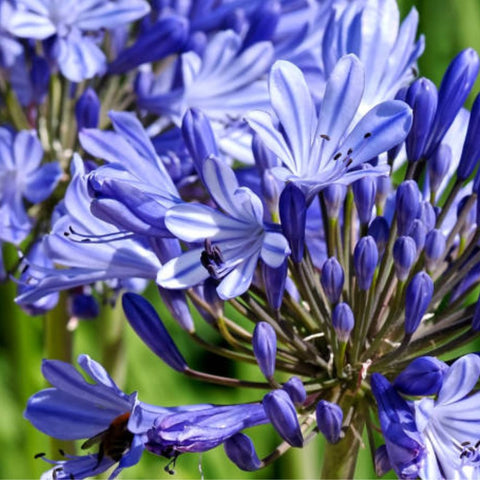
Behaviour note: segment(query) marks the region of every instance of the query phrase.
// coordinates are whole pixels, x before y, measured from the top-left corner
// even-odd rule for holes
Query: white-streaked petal
[[[220,297],[225,300],[241,295],[248,289],[251,283],[258,259],[258,255],[252,255],[230,272],[221,282],[217,288],[217,292]]]
[[[260,254],[263,261],[268,265],[274,268],[278,267],[282,264],[286,257],[291,252],[286,238],[282,234],[275,232],[266,232],[264,236],[261,254]]]

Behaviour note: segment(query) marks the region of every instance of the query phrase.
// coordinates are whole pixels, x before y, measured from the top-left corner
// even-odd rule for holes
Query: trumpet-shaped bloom
[[[188,242],[198,242],[204,244],[187,252],[163,265],[157,276],[157,282],[161,287],[177,289],[188,288],[202,282],[211,276],[220,282],[217,291],[221,298],[228,299],[244,293],[250,285],[259,256],[267,264],[273,267],[279,267],[289,252],[288,242],[283,235],[266,227],[263,222],[263,207],[259,198],[248,188],[239,186],[233,171],[228,166],[211,157],[205,160],[203,167],[203,178],[206,186],[215,202],[225,213],[205,205],[197,204],[180,204],[167,211],[165,222],[168,229],[181,240]]]
[[[264,111],[255,111],[247,114],[247,121],[263,142],[282,162],[284,166],[272,168],[273,173],[281,180],[295,182],[304,192],[308,199],[331,183],[338,183],[347,185],[364,176],[386,174],[389,166],[380,164],[376,167],[365,163],[403,141],[410,128],[412,120],[411,110],[406,104],[398,100],[386,101],[372,108],[356,125],[352,125],[362,98],[364,87],[364,70],[358,58],[353,55],[347,55],[339,60],[328,81],[318,117],[311,94],[301,71],[293,64],[283,61],[276,62],[272,68],[269,79],[271,105],[275,114],[273,117]]]
[[[33,131],[22,131],[16,134],[5,128],[0,128],[0,240],[17,244],[24,240],[30,231],[32,225],[24,206],[24,198],[32,203],[38,203],[46,199],[52,193],[63,173],[57,161],[41,165],[43,150],[40,142]]]
[[[480,473],[479,451],[477,442],[480,437],[480,393],[472,393],[480,375],[480,358],[475,354],[469,354],[455,361],[445,373],[442,385],[436,399],[430,398],[424,398],[415,402],[415,420],[418,428],[424,439],[427,454],[420,475],[422,479],[441,478],[451,478],[474,479],[479,477]]]
[[[62,74],[70,80],[77,82],[103,73],[106,67],[106,57],[97,45],[93,36],[85,33],[96,32],[105,28],[111,29],[138,19],[147,14],[151,8],[145,0],[120,0],[115,2],[107,0],[90,1],[64,0],[60,2],[56,0],[18,0],[18,9],[15,15],[10,21],[9,28],[12,33],[20,37],[44,40],[51,37],[51,55],[57,62]]]

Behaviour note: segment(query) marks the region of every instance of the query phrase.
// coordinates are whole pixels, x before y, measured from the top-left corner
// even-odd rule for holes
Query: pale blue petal
[[[217,292],[220,298],[227,300],[239,296],[247,291],[252,281],[258,259],[258,255],[252,255],[247,258],[227,275],[223,278],[220,284],[217,288]]]
[[[161,267],[157,275],[156,283],[164,288],[179,289],[189,288],[200,283],[208,278],[209,274],[206,268],[200,263],[200,258],[203,248],[198,248],[184,253],[180,256],[171,260]]]
[[[43,149],[41,143],[37,137],[35,131],[22,130],[16,136],[13,145],[13,152],[15,167],[16,168],[22,171],[23,175],[27,176],[38,168],[43,157]]]
[[[286,256],[290,253],[290,249],[287,240],[282,234],[275,232],[266,232],[264,235],[262,249],[260,255],[262,259],[265,263],[273,268],[279,267],[284,261]]]
[[[17,11],[11,18],[8,27],[10,32],[14,35],[25,38],[31,38],[41,40],[45,39],[56,33],[56,27],[50,20],[48,17],[31,12],[25,11]]]
[[[38,203],[48,198],[55,188],[63,174],[62,170],[58,162],[50,162],[43,165],[27,177],[26,188],[23,195],[32,203]]]

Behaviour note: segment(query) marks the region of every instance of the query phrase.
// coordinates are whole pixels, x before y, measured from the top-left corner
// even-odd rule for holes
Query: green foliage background
[[[13,302],[15,288],[13,283],[0,285],[0,478],[38,478],[48,465],[32,457],[39,452],[46,452],[51,456],[51,446],[48,438],[34,429],[21,415],[28,397],[46,385],[40,373],[41,360],[44,355],[44,317],[28,317]],[[236,390],[206,385],[185,378],[167,367],[141,343],[129,327],[124,328],[125,351],[118,350],[126,359],[126,370],[118,376],[127,393],[137,389],[143,401],[166,406],[193,403],[232,403],[249,401],[260,397],[262,392]],[[399,2],[403,16],[414,5],[420,12],[420,32],[426,34],[426,50],[419,63],[420,74],[429,77],[438,85],[450,60],[462,49],[470,46],[480,52],[480,0],[404,0]],[[200,465],[205,479],[234,478],[318,478],[322,462],[322,438],[318,439],[301,451],[293,449],[271,467],[256,473],[246,473],[239,470],[228,461],[221,447],[202,455],[182,455],[177,462],[175,478],[201,479]],[[215,373],[226,373],[246,379],[255,379],[258,375],[257,369],[251,366],[237,365],[207,354],[191,342],[186,334],[170,319],[160,304],[154,286],[147,291],[186,358],[193,367]],[[74,358],[80,353],[87,353],[99,361],[102,357],[102,320],[82,322],[74,337]],[[171,478],[163,469],[167,460],[146,453],[139,465],[124,472],[121,478]],[[266,455],[274,449],[279,439],[271,427],[256,428],[253,438],[260,456]],[[369,451],[366,447],[361,453],[356,478],[374,478]],[[215,331],[199,320],[196,325],[202,335],[215,340]],[[474,92],[480,90],[478,81]]]

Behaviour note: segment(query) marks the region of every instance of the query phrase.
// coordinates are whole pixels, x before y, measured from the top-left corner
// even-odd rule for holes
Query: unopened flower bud
[[[406,288],[405,315],[405,331],[408,336],[414,333],[418,327],[429,305],[433,295],[434,287],[433,282],[426,272],[418,272],[413,278]]]
[[[401,236],[396,239],[393,249],[393,256],[396,274],[399,280],[402,281],[406,280],[411,268],[417,257],[417,250],[415,242],[410,236]]]
[[[406,235],[411,227],[412,223],[420,212],[420,194],[417,183],[412,180],[408,180],[401,183],[397,189],[396,198],[396,207],[397,221],[398,235]]]
[[[338,340],[342,342],[347,342],[354,327],[355,322],[353,313],[350,307],[347,303],[341,303],[337,304],[332,313],[332,324],[337,336]]]
[[[123,308],[127,319],[132,327],[146,345],[168,365],[176,371],[182,372],[187,369],[187,365],[183,357],[178,350],[174,342],[155,310],[149,302],[141,296],[130,292],[123,295],[122,300]]]
[[[444,255],[446,247],[446,241],[444,236],[441,231],[437,229],[432,229],[426,236],[425,244],[424,249],[426,266],[428,270],[432,270],[435,266],[436,262],[438,262]]]
[[[295,447],[303,447],[303,437],[295,408],[293,403],[288,393],[283,390],[274,390],[265,395],[262,402],[268,418],[281,437],[291,445]]]
[[[437,191],[449,169],[452,159],[452,152],[450,146],[441,143],[428,160],[427,165],[431,191]]]
[[[323,265],[320,278],[320,281],[324,291],[329,301],[333,304],[337,303],[339,301],[344,283],[344,272],[342,267],[335,257],[330,257]]]
[[[291,250],[291,255],[294,262],[298,263],[302,260],[304,252],[305,235],[306,215],[307,206],[305,197],[301,190],[292,183],[288,183],[282,192],[280,197],[279,208],[280,216],[283,232],[289,243]]]
[[[410,228],[408,234],[414,241],[416,245],[417,251],[417,255],[422,250],[425,244],[426,234],[427,234],[427,230],[423,222],[419,219],[415,219]]]
[[[262,271],[266,294],[269,305],[275,310],[280,309],[284,293],[287,277],[288,264],[286,259],[280,267],[274,268],[262,262]]]
[[[480,95],[477,95],[470,114],[470,118],[461,156],[457,171],[458,180],[463,181],[467,179],[473,172],[480,162]]]
[[[436,218],[436,212],[434,208],[430,202],[426,201],[420,203],[420,215],[419,217],[426,227],[427,231],[428,232],[434,228],[435,228]]]
[[[252,341],[254,354],[260,369],[265,377],[269,379],[273,378],[274,373],[277,347],[277,340],[275,331],[271,325],[265,322],[259,322],[255,327],[253,334]]]
[[[370,220],[375,200],[376,195],[377,183],[375,178],[368,176],[366,176],[352,183],[352,188],[354,196],[354,200],[357,210],[359,219],[362,224],[367,224]]]
[[[79,131],[84,128],[97,128],[99,120],[100,110],[101,105],[97,95],[93,89],[88,87],[79,98],[75,106],[75,115],[77,123],[77,127]]]
[[[438,95],[436,87],[431,81],[425,78],[418,78],[408,89],[405,101],[411,106],[413,113],[413,123],[405,142],[408,162],[417,162],[423,156],[426,145],[434,119],[437,106]]]
[[[336,404],[322,400],[318,402],[316,409],[316,416],[318,428],[323,434],[330,444],[335,444],[340,440],[342,431],[341,430],[343,419],[343,413],[341,408]]]
[[[326,209],[328,217],[331,218],[337,218],[342,207],[344,202],[347,191],[346,186],[339,184],[332,184],[323,189],[322,194]]]
[[[252,440],[246,435],[242,433],[238,433],[224,441],[224,449],[229,459],[240,469],[246,471],[255,471],[261,467],[261,462],[255,450]]]
[[[355,248],[354,253],[354,266],[358,284],[358,288],[361,290],[368,290],[370,287],[378,261],[378,250],[374,238],[370,236],[365,236],[360,239]]]
[[[434,395],[438,393],[443,382],[444,373],[448,370],[448,365],[434,357],[428,356],[423,356],[415,359],[398,375],[393,383],[393,385],[401,394],[419,396]]]
[[[381,445],[375,452],[374,457],[375,471],[376,475],[380,477],[384,475],[393,468],[392,467],[389,459],[387,450],[386,445]]]
[[[370,224],[368,230],[368,235],[373,237],[377,245],[379,256],[383,256],[386,246],[388,242],[390,231],[389,225],[386,219],[382,216],[376,216]]]
[[[298,377],[292,376],[288,381],[284,383],[282,387],[288,394],[292,400],[295,404],[300,405],[304,403],[307,397],[306,391],[302,381]]]

